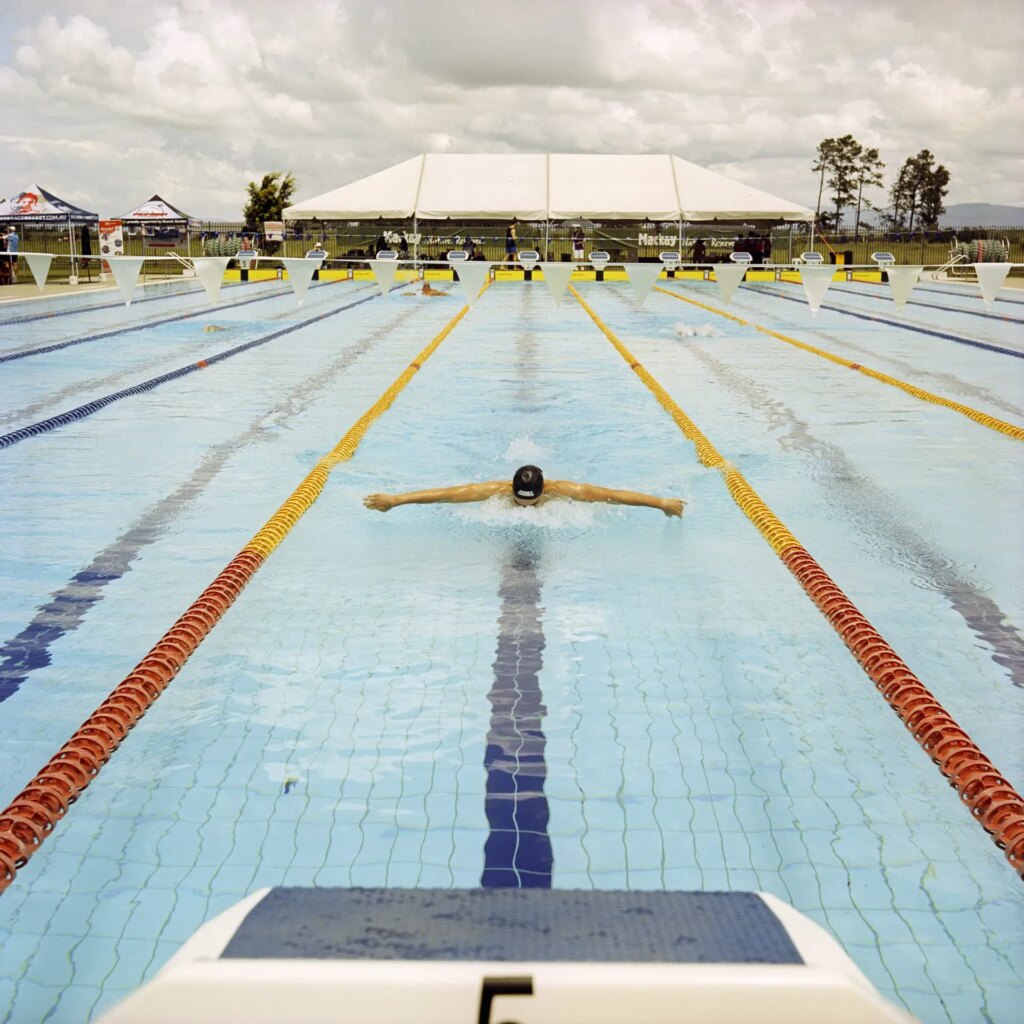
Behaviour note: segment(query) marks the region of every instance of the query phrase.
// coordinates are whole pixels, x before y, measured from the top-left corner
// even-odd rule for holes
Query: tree
[[[824,190],[826,174],[830,171],[835,151],[837,140],[832,138],[826,138],[818,145],[815,162],[812,166],[812,171],[819,174],[819,189],[815,215],[816,221],[820,216],[822,195]]]
[[[856,158],[855,169],[855,179],[857,188],[855,224],[854,231],[855,238],[859,238],[859,229],[862,207],[873,209],[872,204],[863,198],[864,187],[877,187],[882,186],[883,180],[881,172],[885,165],[880,159],[878,150],[874,148],[862,149]]]
[[[942,201],[948,191],[950,172],[943,165],[933,166],[935,158],[928,149],[923,149],[915,156],[906,158],[889,193],[893,205],[892,226],[896,229],[902,228],[906,217],[908,230],[913,230],[916,218],[924,227],[935,227],[939,217],[945,210]]]
[[[843,208],[852,204],[856,196],[858,162],[863,150],[861,146],[851,135],[847,135],[833,141],[830,169],[827,184],[831,192],[831,201],[835,208],[835,227],[838,231],[841,222],[841,212]]]
[[[290,203],[297,184],[291,173],[273,172],[264,175],[260,184],[252,182],[247,185],[249,200],[243,210],[243,216],[246,226],[259,231],[265,221],[279,221],[283,219],[283,211]]]
[[[892,185],[890,191],[891,212],[889,218],[891,230],[900,230],[904,227],[906,213],[911,206],[912,176],[909,158],[900,168]]]
[[[921,186],[920,205],[920,219],[922,226],[936,229],[940,215],[946,211],[942,201],[948,191],[948,186],[950,179],[950,171],[940,164],[932,170],[930,168]]]

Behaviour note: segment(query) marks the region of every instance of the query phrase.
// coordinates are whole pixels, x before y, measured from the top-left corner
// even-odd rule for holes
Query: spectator
[[[378,238],[375,244],[374,255],[378,252],[387,250],[389,247],[386,239],[383,233]]]
[[[572,234],[572,242],[573,260],[579,263],[585,259],[584,251],[585,243],[585,234],[581,225],[576,225]]]
[[[20,239],[16,231],[16,227],[12,224],[7,231],[5,248],[8,254],[14,254],[8,256],[12,284],[17,284],[17,266],[18,254],[20,246]]]
[[[699,264],[706,262],[706,250],[704,240],[698,237],[694,243],[692,252],[693,262]]]
[[[505,260],[502,262],[510,262],[514,264],[516,261],[518,245],[517,241],[515,224],[513,220],[507,227],[505,239]]]
[[[409,254],[408,242],[404,232],[402,232],[399,238],[398,245],[398,252],[400,257],[408,258]]]

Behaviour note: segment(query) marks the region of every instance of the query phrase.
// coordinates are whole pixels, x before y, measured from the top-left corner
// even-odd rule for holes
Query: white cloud
[[[155,190],[200,216],[238,217],[249,179],[268,170],[293,170],[301,196],[309,196],[424,151],[581,151],[672,152],[796,201],[810,203],[816,194],[810,163],[821,138],[848,133],[879,149],[891,172],[908,156],[927,146],[953,172],[950,200],[1024,204],[1019,143],[1010,126],[1024,122],[1024,88],[1020,68],[1024,4],[997,2],[980,9],[949,0],[860,1],[747,0],[718,5],[691,0],[555,3],[545,0],[396,0],[374,5],[355,0],[313,0],[288,7],[277,0],[167,0],[156,8],[105,0],[53,0],[43,15],[28,8],[3,14],[8,59],[0,74],[6,136],[0,139],[4,191],[34,182],[111,215]]]

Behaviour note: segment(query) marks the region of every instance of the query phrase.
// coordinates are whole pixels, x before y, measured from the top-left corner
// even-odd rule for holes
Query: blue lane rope
[[[247,342],[131,387],[100,398],[60,414],[0,436],[0,450],[20,442],[90,416],[116,401],[150,391],[169,381],[176,380],[247,350],[254,348],[328,318],[378,297],[378,294],[372,294],[348,304],[326,312],[263,337]]]
[[[857,318],[927,335],[997,353],[1024,359],[1024,352],[1012,350],[988,343],[922,327],[854,311],[835,306],[822,304],[821,308]],[[743,290],[805,305],[805,299],[784,295],[772,289],[759,287],[752,288],[748,287]]]
[[[48,319],[113,308],[123,308],[125,302],[121,300],[116,302],[88,305],[80,305],[70,309],[39,313],[0,320],[0,327],[18,325]],[[206,290],[199,287],[148,297],[133,299],[133,305],[203,294]],[[224,283],[224,289],[240,287],[241,282]],[[252,282],[252,284],[276,283],[276,278],[263,282]]]
[[[953,307],[927,302],[908,300],[906,304],[931,309],[950,312],[1019,324],[1024,324],[1024,319],[1009,316],[1001,314],[978,310],[967,309],[960,307]],[[888,296],[865,291],[860,291],[844,287],[842,293],[872,298],[881,301],[890,301]]]
[[[972,292],[960,292],[951,290],[928,287],[923,287],[919,290],[924,293],[939,294],[977,299],[981,299],[982,295]],[[1024,305],[1024,301],[1012,299],[1002,296],[997,296],[993,301],[1016,305]]]
[[[159,326],[215,313],[218,310],[228,310],[289,294],[291,290],[287,288],[266,295],[262,295],[217,307],[204,307],[203,309],[135,325],[26,350],[0,355],[0,364],[15,361],[32,356],[44,354],[85,343],[149,329]],[[316,287],[327,287],[339,282],[326,282]]]

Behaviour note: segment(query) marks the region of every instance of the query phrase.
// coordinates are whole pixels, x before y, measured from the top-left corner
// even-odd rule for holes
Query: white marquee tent
[[[812,221],[814,212],[671,155],[532,154],[422,154],[377,173],[285,209],[285,220],[361,220],[417,218],[421,220],[478,219],[558,220],[583,217],[610,220],[709,222],[714,221]]]

